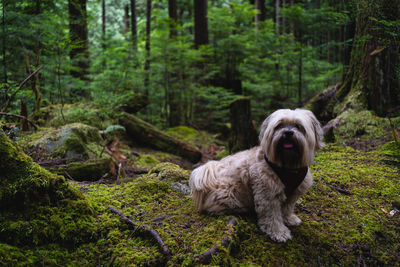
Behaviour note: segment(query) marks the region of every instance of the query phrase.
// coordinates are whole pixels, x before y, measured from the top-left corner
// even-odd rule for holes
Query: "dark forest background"
[[[223,129],[228,121],[229,103],[239,95],[250,96],[253,118],[258,122],[271,111],[284,107],[292,108],[301,106],[320,91],[343,80],[348,69],[360,1],[295,0],[223,1],[171,0],[167,1],[105,0],[83,0],[55,1],[43,0],[27,1],[3,0],[1,4],[2,19],[0,33],[1,60],[0,65],[2,111],[20,112],[20,100],[26,102],[30,114],[51,103],[71,103],[79,101],[92,101],[100,105],[106,114],[111,110],[117,110],[126,99],[139,99],[148,104],[140,113],[141,117],[160,127],[185,125],[217,131]],[[395,23],[381,17],[378,26],[388,29],[398,38],[398,34],[392,29]],[[20,89],[19,84],[30,74],[40,68],[39,72]],[[381,4],[370,2],[374,9],[381,9]]]

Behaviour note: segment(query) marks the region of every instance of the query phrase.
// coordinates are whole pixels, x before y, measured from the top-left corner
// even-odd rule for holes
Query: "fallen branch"
[[[23,85],[36,74],[45,66],[43,65],[41,65],[33,72],[26,77],[19,85],[16,91],[8,98],[6,102],[3,106],[1,110],[4,111],[7,109],[10,103],[18,92],[22,89]],[[5,115],[4,113],[3,115]]]
[[[211,261],[212,256],[216,255],[221,249],[220,248],[216,243],[212,248],[196,256],[198,263],[205,264],[209,264]],[[223,237],[223,238],[221,242],[221,246],[225,248],[231,243],[234,237],[235,231],[235,227],[237,223],[235,218],[231,218],[228,223],[228,228],[227,235]]]
[[[33,122],[31,120],[27,119],[27,117],[17,114],[8,113],[4,112],[0,112],[0,115],[11,116],[26,120],[27,121],[35,128],[36,131],[38,129],[37,125]]]
[[[336,187],[332,185],[327,184],[323,182],[322,183],[322,184],[332,189],[333,189],[333,190],[345,195],[353,195],[352,193],[348,191],[338,187]]]
[[[126,223],[138,229],[143,233],[149,235],[154,239],[155,239],[161,250],[162,254],[168,258],[169,259],[171,255],[171,252],[167,245],[164,242],[160,236],[157,231],[151,229],[146,226],[135,223],[119,211],[111,207],[108,207],[109,210],[114,213],[119,215],[123,220]]]

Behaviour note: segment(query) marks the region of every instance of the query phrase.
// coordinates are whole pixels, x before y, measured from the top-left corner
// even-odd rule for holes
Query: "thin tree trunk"
[[[280,28],[279,30],[280,26],[280,0],[276,0],[275,5],[275,18],[276,34],[279,35],[280,33]]]
[[[172,37],[176,37],[177,35],[177,30],[176,28],[178,16],[177,9],[177,0],[168,0],[168,7],[170,23],[170,36]]]
[[[106,7],[105,0],[102,0],[102,33],[101,37],[102,41],[102,46],[103,50],[106,50],[106,18]]]
[[[298,106],[301,107],[302,105],[302,95],[303,91],[302,84],[302,71],[303,65],[302,67],[303,62],[302,57],[302,44],[300,39],[299,43],[300,43],[299,57],[298,74]]]
[[[202,45],[205,45],[209,43],[208,31],[207,6],[207,0],[194,0],[194,21],[195,27],[194,25],[195,39],[195,47],[197,48]]]
[[[68,0],[69,16],[69,31],[71,43],[70,57],[71,59],[73,69],[71,71],[71,75],[76,78],[83,80],[87,80],[86,74],[88,74],[89,62],[88,36],[87,17],[87,13],[86,4],[87,0]]]
[[[7,34],[6,32],[5,17],[6,1],[4,0],[2,2],[2,29],[3,33],[2,44],[3,63],[3,67],[4,83],[7,84],[8,82],[7,72],[6,53]],[[5,93],[6,97],[7,95],[7,90]]]
[[[128,4],[127,3],[124,7],[124,19],[123,17],[124,25],[124,33],[125,37],[126,35],[129,31],[129,18],[130,20],[129,15],[129,9],[130,9]]]
[[[137,24],[136,7],[136,0],[130,0],[131,12],[131,25],[132,39],[132,43],[134,51],[137,51]]]
[[[255,4],[255,9],[259,11],[258,12],[255,16],[255,22],[256,24],[261,21],[264,21],[266,17],[265,0],[255,0],[254,6]]]
[[[145,44],[146,56],[145,64],[144,68],[145,74],[144,84],[145,88],[145,95],[148,96],[149,94],[149,90],[150,70],[150,46],[151,20],[151,16],[152,0],[146,0],[146,40]]]

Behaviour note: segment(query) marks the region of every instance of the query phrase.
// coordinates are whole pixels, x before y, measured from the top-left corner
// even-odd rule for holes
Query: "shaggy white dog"
[[[240,213],[254,210],[257,214],[259,228],[274,240],[280,242],[284,242],[291,238],[291,232],[287,226],[299,225],[301,221],[293,212],[296,201],[311,187],[313,180],[308,168],[313,161],[315,151],[323,147],[323,133],[320,124],[311,111],[300,109],[293,110],[287,109],[282,109],[276,111],[266,118],[262,125],[259,137],[260,145],[224,158],[220,161],[211,161],[195,169],[192,173],[189,181],[192,191],[194,204],[197,209],[215,214]]]

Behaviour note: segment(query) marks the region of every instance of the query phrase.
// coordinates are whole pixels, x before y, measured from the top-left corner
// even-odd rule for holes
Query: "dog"
[[[257,215],[258,227],[273,240],[277,242],[285,242],[291,238],[291,233],[288,226],[295,226],[301,224],[301,219],[294,214],[294,207],[297,200],[312,186],[313,180],[308,168],[313,161],[315,152],[323,147],[323,132],[320,123],[311,111],[303,109],[281,109],[274,112],[264,120],[261,126],[259,137],[260,145],[244,151],[226,157],[219,161],[210,161],[192,171],[189,179],[194,205],[197,210],[217,215],[227,214],[244,213],[255,211]]]

